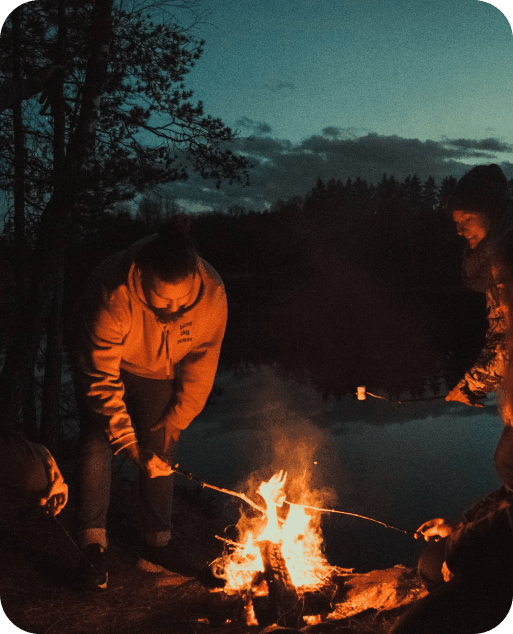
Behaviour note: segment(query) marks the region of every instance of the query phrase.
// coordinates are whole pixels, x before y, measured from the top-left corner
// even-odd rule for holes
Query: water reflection
[[[493,454],[502,430],[493,402],[480,410],[441,401],[393,406],[380,402],[362,402],[352,398],[325,402],[313,388],[282,377],[272,367],[259,367],[241,373],[219,372],[216,382],[216,398],[182,435],[177,458],[182,466],[214,485],[240,488],[253,472],[258,480],[282,469],[297,473],[307,470],[311,473],[311,486],[323,491],[326,500],[340,509],[363,514],[403,528],[414,529],[431,517],[457,518],[465,508],[500,485],[493,465]],[[400,563],[413,566],[421,545],[410,536],[361,520],[338,515],[324,517],[323,525],[326,541],[326,551],[332,563],[364,570],[391,566]]]

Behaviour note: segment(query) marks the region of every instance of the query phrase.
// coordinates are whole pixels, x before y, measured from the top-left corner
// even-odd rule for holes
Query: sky
[[[276,201],[303,195],[314,186],[317,178],[345,180],[359,176],[375,183],[386,173],[401,180],[416,173],[423,181],[433,175],[438,185],[446,175],[462,176],[473,164],[499,162],[508,178],[513,178],[513,117],[510,110],[513,91],[513,36],[509,20],[513,11],[510,0],[495,0],[497,6],[478,0],[217,0],[202,0],[199,6],[202,16],[193,33],[206,41],[203,56],[186,78],[186,85],[204,105],[206,113],[220,118],[239,134],[235,149],[246,154],[252,165],[249,187],[224,183],[218,191],[214,183],[192,176],[187,182],[168,185],[165,192],[188,211],[225,210],[234,205],[257,210],[269,208]],[[2,3],[2,22],[18,1]],[[191,21],[191,15],[182,14],[185,25]]]
[[[278,200],[305,194],[315,183],[317,177],[343,179],[361,176],[375,183],[386,173],[401,179],[415,173],[423,180],[432,174],[438,183],[449,173],[460,178],[473,164],[499,162],[509,178],[513,177],[513,119],[511,115],[513,36],[507,17],[494,5],[476,0],[432,0],[426,2],[402,0],[205,0],[202,5],[210,15],[197,31],[206,41],[204,54],[187,79],[187,84],[204,104],[206,112],[217,116],[240,133],[239,149],[247,154],[254,166],[249,188],[224,185],[219,191],[194,179],[170,190],[180,200],[194,200],[197,208],[226,208],[235,204],[262,210]]]

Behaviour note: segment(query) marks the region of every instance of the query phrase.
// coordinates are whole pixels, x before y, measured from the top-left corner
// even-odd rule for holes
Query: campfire
[[[427,592],[414,571],[399,565],[387,570],[378,570],[367,573],[354,573],[353,569],[330,566],[324,555],[320,520],[323,512],[338,513],[376,522],[387,528],[409,532],[368,517],[345,511],[319,508],[319,494],[308,489],[306,475],[289,482],[286,473],[279,471],[267,481],[260,482],[256,492],[263,499],[257,502],[245,495],[203,483],[203,485],[239,497],[253,509],[250,514],[241,512],[235,541],[218,536],[224,543],[224,553],[210,565],[214,576],[224,581],[224,588],[211,591],[219,593],[227,600],[234,600],[236,606],[233,618],[246,624],[266,627],[275,624],[286,627],[299,629],[305,626],[348,618],[368,610],[380,612],[404,607]]]
[[[309,493],[303,490],[302,498],[296,504],[288,501],[286,492],[287,474],[281,471],[258,487],[257,492],[265,501],[265,511],[262,517],[255,519],[242,515],[237,526],[240,541],[225,540],[225,553],[212,564],[213,574],[227,582],[223,590],[227,594],[238,594],[244,597],[246,608],[246,620],[248,624],[266,625],[273,623],[293,627],[304,626],[305,601],[330,585],[329,578],[336,569],[327,563],[322,551],[323,542],[319,515],[303,507],[311,501]],[[295,489],[302,489],[296,484]]]

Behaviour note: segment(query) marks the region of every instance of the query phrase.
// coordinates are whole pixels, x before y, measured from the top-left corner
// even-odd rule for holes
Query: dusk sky
[[[319,177],[345,180],[359,176],[376,183],[386,172],[402,179],[415,173],[423,180],[432,175],[438,184],[450,173],[459,178],[472,164],[499,162],[509,179],[513,177],[513,35],[508,19],[508,3],[494,5],[476,0],[203,0],[199,8],[206,15],[194,33],[206,41],[204,54],[186,80],[187,87],[194,90],[194,99],[204,101],[205,112],[221,119],[240,134],[236,148],[248,155],[253,165],[250,187],[224,184],[218,191],[213,183],[193,177],[188,182],[170,186],[168,190],[186,210],[225,209],[239,204],[249,209],[265,209],[277,200],[305,194]]]

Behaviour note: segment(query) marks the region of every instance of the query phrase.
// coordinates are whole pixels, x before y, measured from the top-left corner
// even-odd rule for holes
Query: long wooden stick
[[[258,505],[244,494],[236,492],[209,484],[201,480],[192,474],[180,469],[177,464],[172,467],[173,471],[185,477],[190,480],[195,481],[203,487],[209,488],[241,499],[260,512],[265,515],[266,509]],[[413,534],[417,531],[399,528],[381,521],[365,516],[359,514],[331,509],[327,509],[301,504],[297,504],[286,500],[284,501],[290,505],[298,506],[319,512],[341,514],[355,517],[376,523],[388,528],[407,534]]]
[[[342,511],[331,509],[327,509],[301,504],[293,503],[287,500],[284,501],[291,506],[299,506],[303,508],[306,508],[320,512],[330,513],[334,513],[352,516],[370,521],[391,529],[408,534],[409,533],[414,533],[417,532],[412,530],[406,529],[402,529],[378,520],[369,517],[354,513]]]
[[[258,505],[245,495],[245,494],[232,491],[227,489],[221,488],[203,482],[203,487],[205,487],[237,497],[243,500],[255,509],[265,515],[266,513],[266,509]]]

